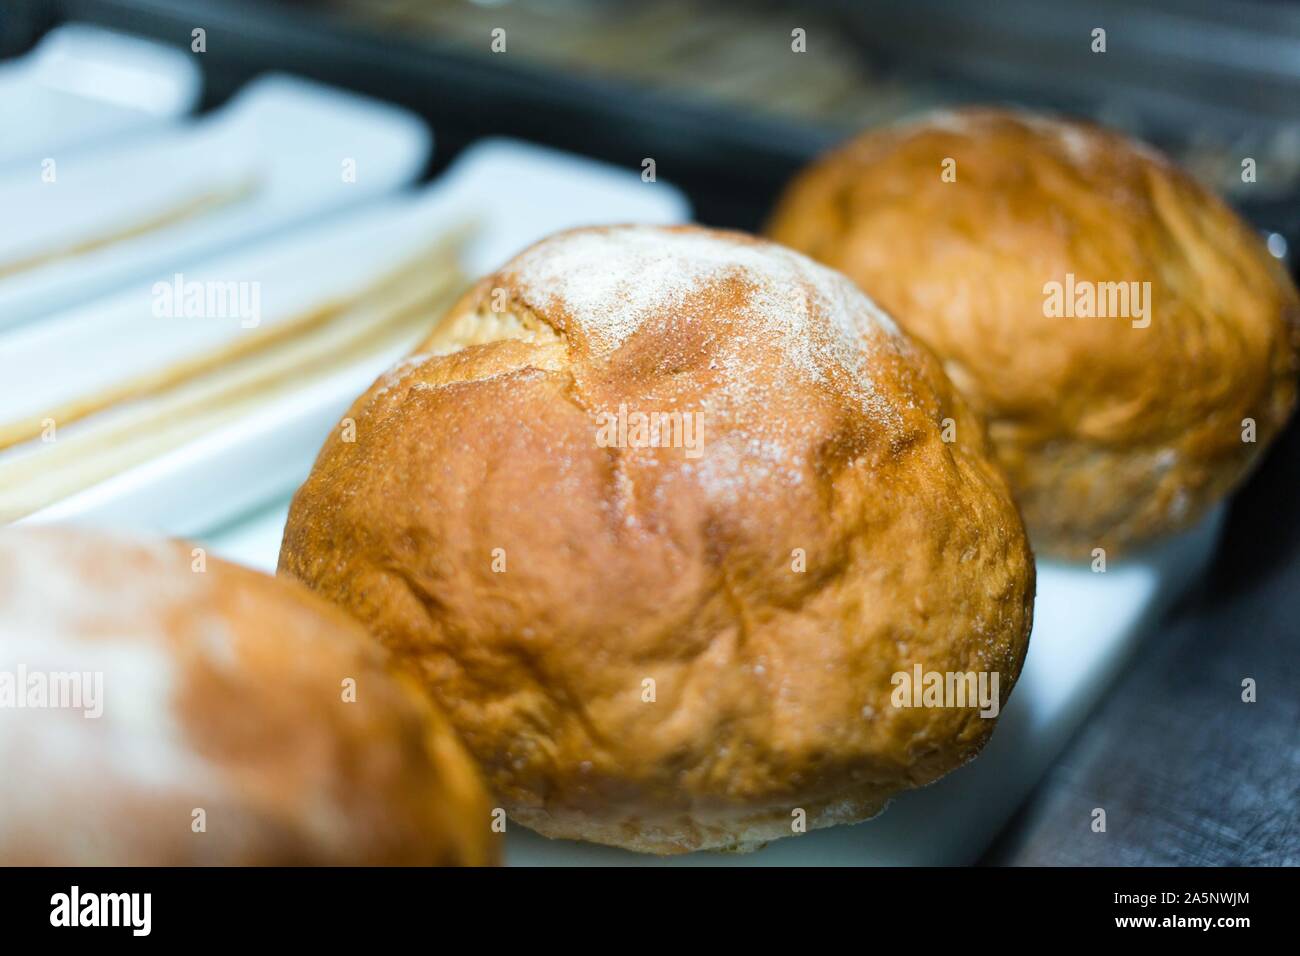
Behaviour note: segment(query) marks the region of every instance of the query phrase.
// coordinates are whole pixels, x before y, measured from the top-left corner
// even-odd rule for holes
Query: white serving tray
[[[487,140],[467,150],[437,181],[420,191],[391,198],[233,255],[188,268],[186,281],[245,279],[261,283],[265,325],[355,287],[469,216],[480,226],[463,259],[469,275],[489,271],[538,238],[573,225],[620,221],[667,223],[687,220],[690,209],[681,193],[666,183],[642,183],[638,174],[513,141]],[[310,386],[260,404],[256,418],[235,420],[192,442],[33,514],[26,521],[70,521],[194,536],[293,490],[305,477],[323,440],[358,394],[413,343],[363,360]],[[71,393],[107,383],[168,356],[205,348],[238,331],[239,319],[154,319],[149,286],[141,284],[124,293],[0,337],[0,406],[6,420],[37,410]]]
[[[0,166],[30,162],[34,175],[42,158],[62,156],[67,150],[110,142],[116,138],[139,133],[188,113],[196,104],[201,88],[201,74],[190,54],[163,45],[92,26],[74,23],[54,27],[28,54],[0,65]]]
[[[254,81],[218,112],[163,132],[135,138],[119,148],[74,151],[56,162],[54,183],[43,180],[40,169],[10,170],[0,176],[0,205],[7,226],[0,233],[0,270],[37,252],[65,248],[74,240],[93,240],[126,225],[175,208],[176,203],[208,191],[246,189],[243,198],[140,235],[0,277],[0,328],[45,316],[135,280],[158,281],[212,253],[243,244],[284,227],[388,193],[413,180],[428,161],[431,133],[418,117],[390,105],[288,76],[270,75]],[[344,160],[355,161],[355,181],[345,181]]]

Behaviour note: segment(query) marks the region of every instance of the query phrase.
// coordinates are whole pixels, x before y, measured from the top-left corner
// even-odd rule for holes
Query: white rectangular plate
[[[65,24],[50,30],[30,53],[0,65],[0,166],[29,162],[33,176],[39,173],[39,162],[73,149],[108,143],[119,137],[143,132],[188,113],[196,104],[201,88],[201,75],[195,62],[186,53],[149,41],[82,24]]]
[[[218,112],[169,130],[136,138],[118,148],[75,151],[55,161],[52,182],[38,168],[11,170],[0,176],[0,205],[7,226],[0,233],[0,328],[38,318],[139,279],[151,284],[220,250],[269,234],[274,230],[390,192],[416,178],[431,152],[431,134],[420,119],[396,107],[287,76],[270,75],[253,82]],[[189,199],[224,192],[239,197],[193,216],[71,256],[58,257],[17,271],[14,266],[42,253],[56,253],[78,242],[92,242],[155,216],[162,218]]]

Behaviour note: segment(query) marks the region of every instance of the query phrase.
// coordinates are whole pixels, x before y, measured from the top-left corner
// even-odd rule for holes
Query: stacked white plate
[[[0,167],[27,163],[32,170],[45,159],[65,154],[69,150],[106,143],[174,121],[194,108],[202,86],[197,65],[182,52],[144,40],[86,25],[66,24],[49,31],[28,55],[0,64]]]

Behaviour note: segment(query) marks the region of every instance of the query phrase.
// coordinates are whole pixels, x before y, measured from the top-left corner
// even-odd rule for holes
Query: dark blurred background
[[[1062,111],[1095,119],[1156,143],[1236,204],[1287,261],[1300,243],[1300,4],[1291,0],[967,1],[955,0],[691,3],[687,0],[223,0],[5,0],[0,9],[0,57],[27,51],[50,26],[67,19],[98,23],[189,48],[192,29],[206,30],[204,107],[212,108],[258,72],[286,70],[383,97],[423,114],[437,134],[433,175],[474,139],[495,134],[519,137],[634,168],[652,156],[659,176],[685,189],[703,223],[756,230],[788,177],[816,154],[856,130],[946,104],[997,102]],[[1300,864],[1300,432],[1292,426],[1234,504],[1212,573],[1149,637],[1129,668],[988,855],[986,862],[1044,864]],[[1240,704],[1240,682],[1247,676],[1259,681],[1259,704]],[[1090,812],[1107,807],[1110,833],[1092,834]],[[1256,159],[1256,182],[1242,182],[1242,158]],[[791,55],[795,29],[805,30],[806,54]],[[494,29],[505,30],[505,54],[492,52]]]
[[[0,55],[21,52],[55,21],[75,18],[189,46],[191,29],[207,31],[205,105],[219,104],[251,76],[271,68],[285,69],[395,100],[425,115],[439,134],[438,166],[447,164],[469,140],[492,133],[516,136],[636,167],[647,156],[655,158],[661,175],[688,190],[702,222],[753,229],[760,223],[777,190],[800,164],[853,131],[945,104],[994,101],[1067,111],[1126,129],[1167,149],[1266,225],[1292,235],[1300,223],[1292,201],[1300,190],[1300,6],[1289,0],[1095,0],[1085,3],[1062,0],[912,0],[908,2],[734,0],[728,3],[653,0],[6,0],[0,13]],[[1246,187],[1239,174],[1243,155],[1257,159],[1257,182]],[[792,30],[805,30],[806,54],[791,56]],[[505,55],[491,51],[493,29],[505,30]],[[1105,30],[1105,52],[1094,52],[1094,29]]]

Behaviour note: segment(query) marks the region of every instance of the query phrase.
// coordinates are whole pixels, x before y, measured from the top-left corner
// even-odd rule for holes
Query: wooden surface
[[[1300,865],[1300,428],[1295,421],[1249,483],[1236,495],[1215,563],[1203,582],[1146,640],[1123,675],[1028,802],[985,857],[985,863],[1015,865]],[[1242,703],[1242,679],[1256,680],[1257,703]],[[1106,833],[1092,832],[1094,807],[1106,810]]]

